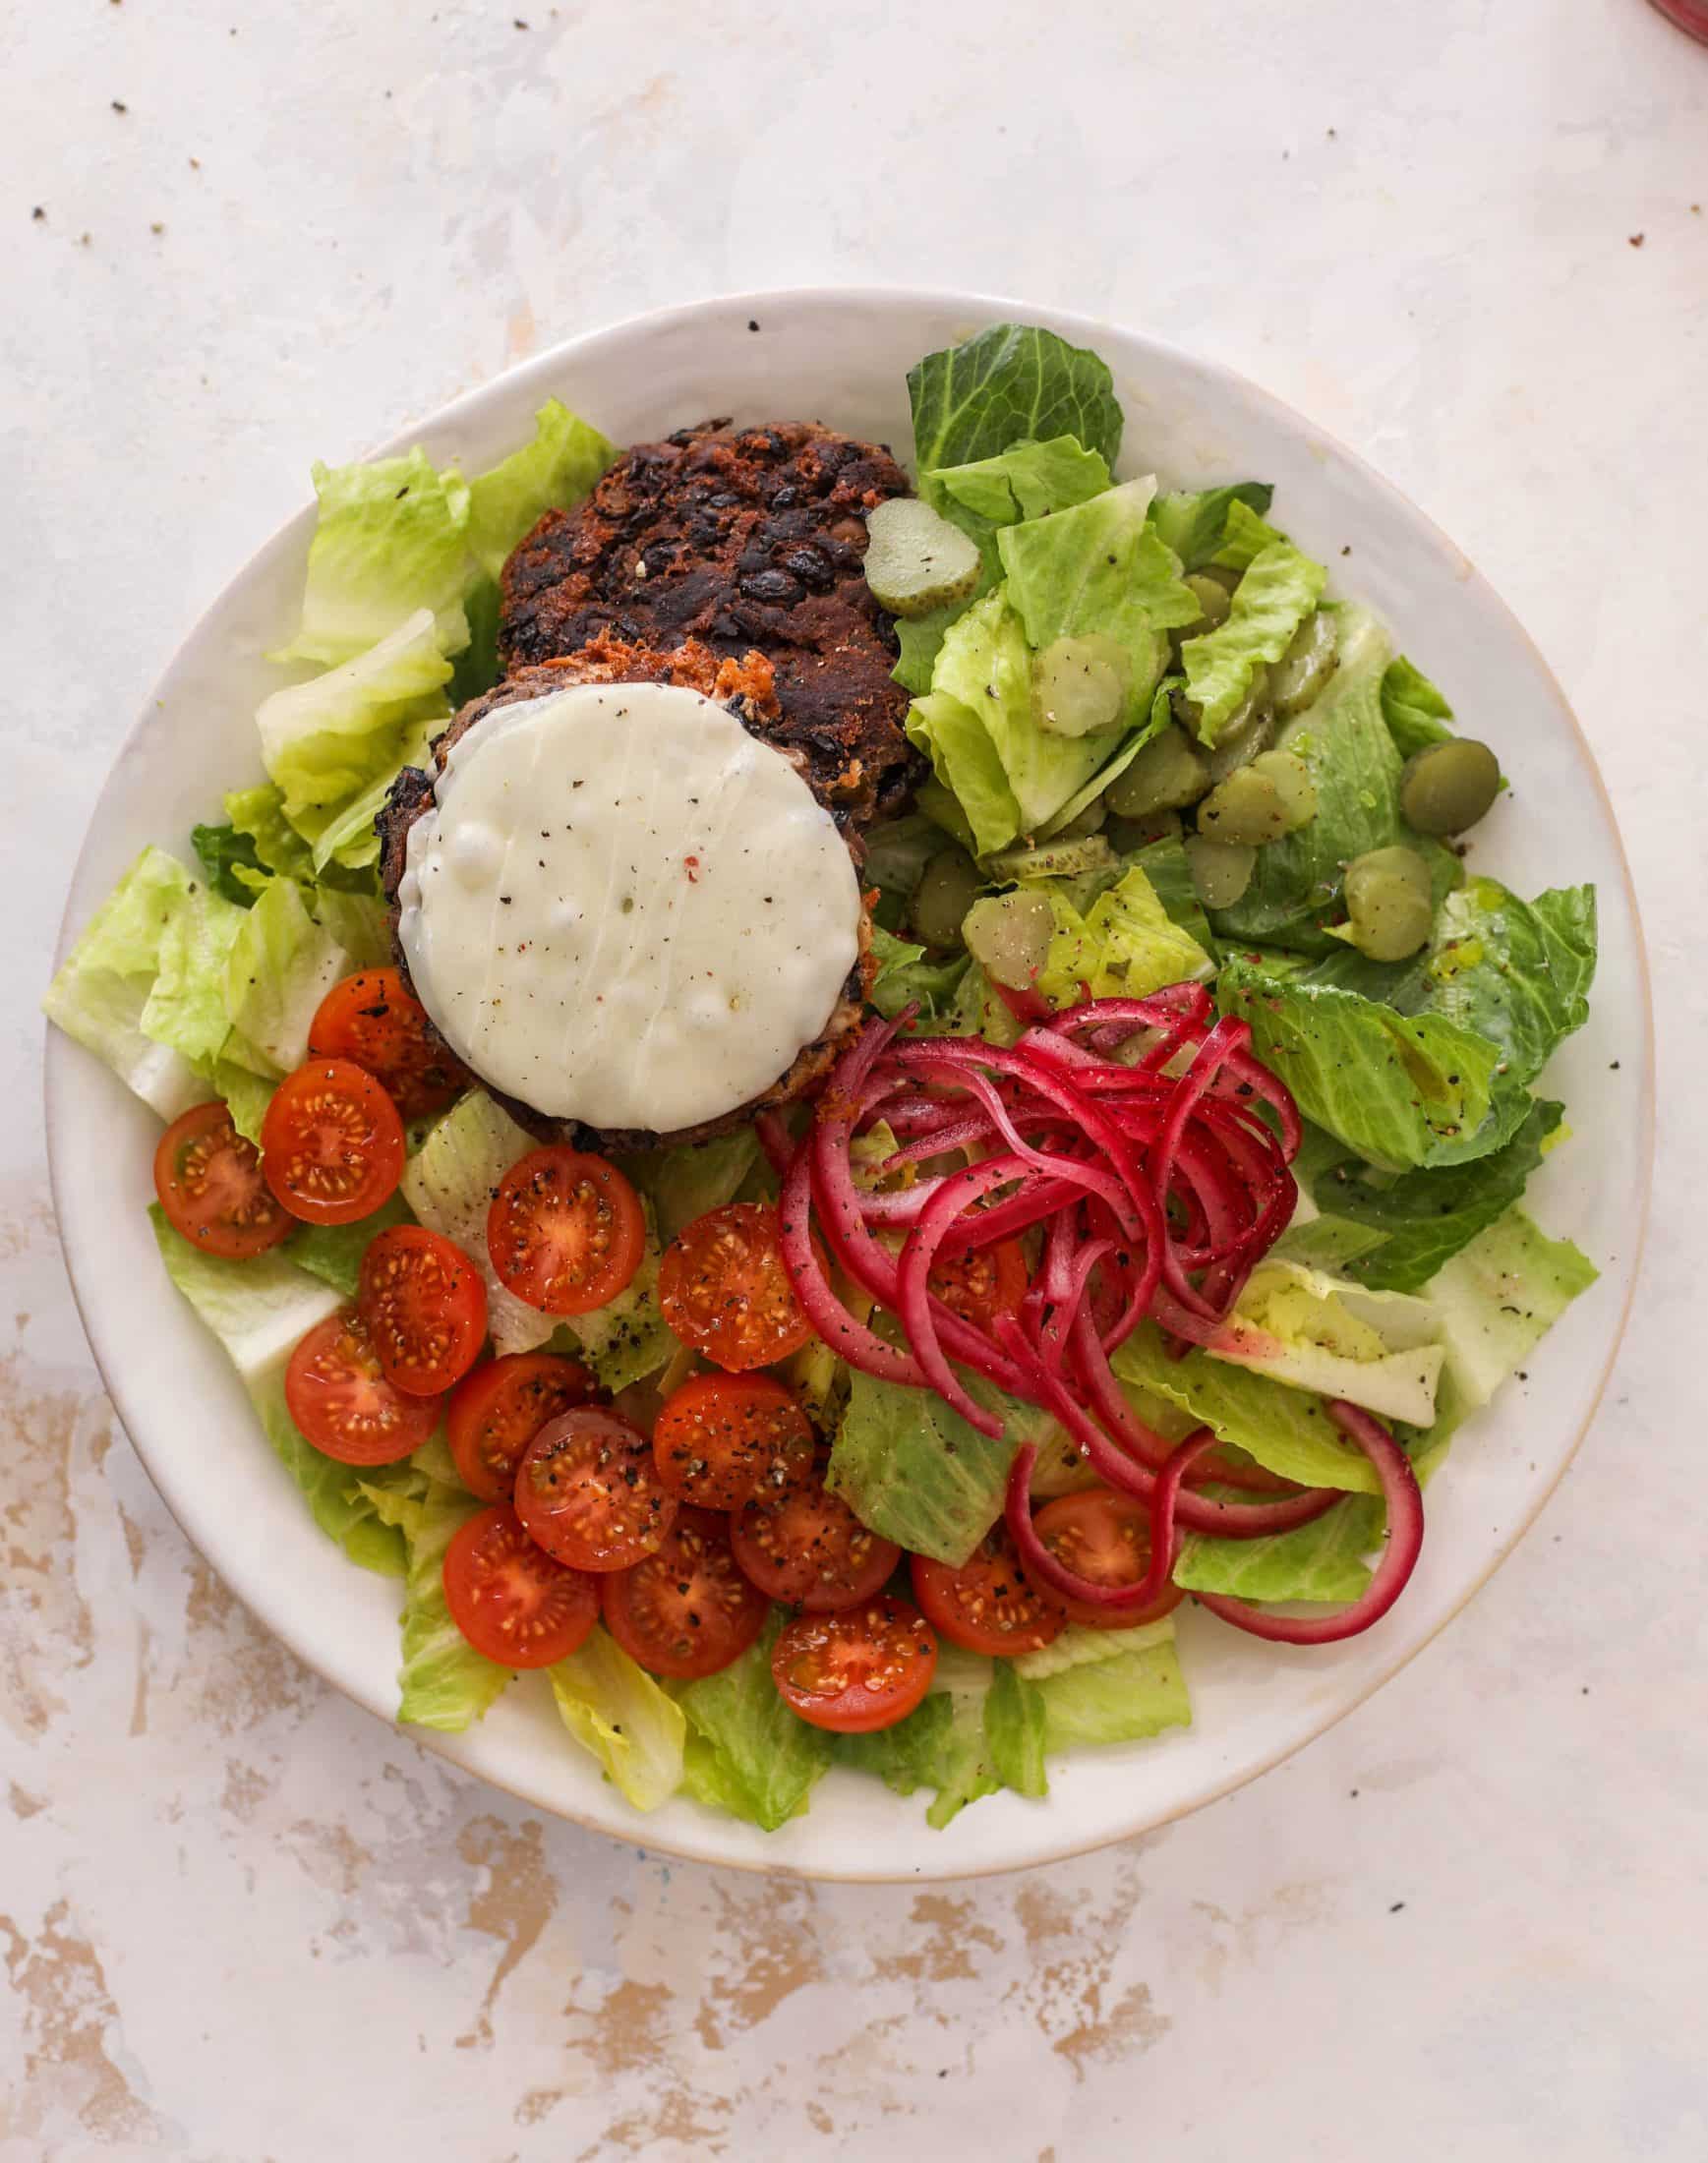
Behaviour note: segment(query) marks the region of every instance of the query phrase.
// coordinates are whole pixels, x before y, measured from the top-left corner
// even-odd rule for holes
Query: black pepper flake
[[[1343,558],[1351,555],[1352,552],[1350,545],[1343,545],[1340,550],[1340,554]]]
[[[760,328],[759,322],[755,320],[749,319],[747,325],[749,332],[758,332]]]
[[[123,116],[128,113],[128,106],[124,101],[113,98],[110,102],[112,111]]]
[[[33,221],[45,221],[46,213],[44,206],[38,205],[33,207],[31,214]]]
[[[1633,249],[1641,249],[1645,241],[1645,235],[1642,231],[1628,236],[1628,245]]]
[[[1390,1914],[1402,1911],[1406,1904],[1404,1900],[1400,1900],[1390,1904],[1388,1911]]]
[[[501,895],[498,898],[501,904],[505,906],[510,906],[512,901],[512,897],[508,895]]]

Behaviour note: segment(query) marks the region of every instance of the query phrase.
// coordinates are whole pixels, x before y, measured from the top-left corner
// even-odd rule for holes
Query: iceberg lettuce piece
[[[1294,1387],[1358,1404],[1383,1418],[1428,1428],[1435,1418],[1436,1392],[1444,1357],[1440,1319],[1431,1302],[1395,1292],[1377,1292],[1271,1255],[1257,1266],[1209,1350],[1210,1357],[1255,1371]]]
[[[1258,553],[1238,583],[1227,618],[1211,630],[1184,642],[1181,649],[1186,694],[1196,712],[1196,732],[1205,745],[1213,745],[1222,728],[1249,694],[1258,666],[1278,662],[1308,614],[1315,609],[1326,582],[1326,570],[1278,538]]]
[[[223,1009],[233,1029],[262,1057],[271,1075],[282,1076],[307,1059],[309,1029],[321,1002],[335,983],[352,972],[355,965],[330,931],[311,917],[300,887],[291,879],[271,878],[242,919],[225,958],[220,982]]]
[[[400,768],[421,756],[428,737],[450,711],[442,688],[452,672],[438,644],[433,615],[422,608],[358,656],[307,681],[273,692],[256,713],[264,765],[281,793],[279,807],[296,831],[317,848],[320,866],[332,858],[351,866],[374,862],[380,849],[371,820]]]
[[[547,1669],[558,1710],[570,1735],[599,1761],[605,1773],[628,1802],[643,1812],[656,1809],[682,1785],[687,1728],[684,1713],[668,1691],[622,1651],[603,1627],[598,1627],[577,1652]]]
[[[618,455],[618,446],[553,397],[538,410],[533,441],[468,483],[467,547],[488,578],[497,581],[509,555],[548,510],[566,510],[584,498]]]
[[[269,657],[282,663],[342,664],[384,640],[419,612],[429,615],[437,650],[451,655],[467,643],[468,627],[461,601],[468,574],[469,489],[456,471],[438,472],[419,445],[405,456],[339,467],[314,466],[314,481],[320,506],[317,529],[310,546],[301,625],[291,644]]]

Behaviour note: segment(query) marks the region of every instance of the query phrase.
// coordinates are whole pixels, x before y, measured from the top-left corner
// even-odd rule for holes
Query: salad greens
[[[957,893],[1017,898],[1042,928],[1027,993],[1050,1008],[1203,979],[1290,1089],[1307,1123],[1294,1222],[1246,1285],[1213,1345],[1182,1350],[1148,1320],[1115,1353],[1114,1372],[1142,1419],[1172,1440],[1203,1425],[1257,1467],[1344,1496],[1315,1521],[1268,1539],[1187,1538],[1176,1585],[1246,1601],[1346,1603],[1364,1594],[1384,1528],[1375,1472],[1326,1412],[1340,1396],[1386,1419],[1422,1478],[1436,1473],[1460,1423],[1521,1366],[1596,1270],[1520,1206],[1565,1114],[1533,1084],[1585,1015],[1597,956],[1594,891],[1566,886],[1524,900],[1403,818],[1405,761],[1452,737],[1452,707],[1365,609],[1327,592],[1327,570],[1272,524],[1269,485],[1242,477],[1195,490],[1116,477],[1124,421],[1107,366],[1037,326],[1001,324],[922,361],[908,376],[919,496],[978,545],[981,575],[967,600],[896,626],[910,736],[931,765],[914,809],[864,837],[874,904],[872,1006],[923,1029],[1015,1041],[1014,983],[983,946],[915,929],[911,911],[933,858],[960,849]],[[525,446],[470,478],[425,453],[314,472],[319,508],[298,626],[275,657],[293,672],[257,711],[260,772],[190,837],[194,861],[146,848],[85,930],[47,993],[46,1012],[166,1120],[216,1094],[251,1140],[331,984],[391,958],[374,815],[456,707],[494,683],[501,569],[542,513],[581,499],[618,448],[554,398]],[[609,1391],[650,1387],[678,1351],[657,1302],[660,1248],[711,1207],[775,1190],[752,1132],[620,1159],[647,1211],[647,1257],[626,1291],[595,1314],[557,1320],[516,1300],[490,1268],[484,1226],[494,1188],[533,1140],[475,1086],[413,1133],[400,1191],[376,1218],[302,1230],[253,1261],[219,1261],[152,1216],[166,1271],[225,1349],[313,1521],[355,1561],[402,1584],[400,1720],[453,1732],[482,1718],[512,1678],[460,1637],[441,1582],[445,1549],[475,1508],[441,1434],[399,1464],[355,1471],[311,1449],[287,1415],[282,1368],[302,1333],[349,1300],[374,1232],[410,1220],[449,1237],[485,1274],[495,1350],[572,1352]],[[1043,1650],[994,1665],[945,1643],[930,1694],[895,1727],[834,1737],[796,1719],[770,1680],[778,1608],[756,1645],[705,1681],[659,1682],[600,1629],[547,1676],[566,1733],[638,1810],[681,1793],[771,1830],[800,1814],[833,1765],[928,1796],[933,1826],[999,1789],[1038,1798],[1062,1749],[1151,1737],[1192,1718],[1171,1618],[1117,1632],[1069,1626]],[[965,1374],[1004,1432],[988,1439],[934,1395],[850,1374],[814,1339],[786,1372],[830,1441],[827,1481],[872,1531],[914,1553],[960,1567],[998,1520],[1015,1451],[1032,1441],[1052,1492],[1085,1477],[1050,1418]],[[1195,801],[1271,744],[1303,762],[1315,815],[1255,850],[1243,887],[1207,886]],[[1431,891],[1429,938],[1399,960],[1374,959],[1344,891],[1350,863],[1397,848],[1420,858]],[[1068,651],[1114,672],[1101,726],[1076,735],[1037,695],[1042,657]],[[1169,731],[1205,787],[1147,798],[1145,776]],[[884,1177],[876,1145],[856,1176]]]

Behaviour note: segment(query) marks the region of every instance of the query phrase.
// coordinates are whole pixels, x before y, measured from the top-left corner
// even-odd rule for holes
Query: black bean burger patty
[[[398,890],[406,865],[407,838],[412,825],[432,807],[435,782],[454,743],[498,709],[580,683],[664,682],[695,689],[729,707],[752,733],[784,750],[827,806],[830,798],[807,749],[780,737],[778,692],[772,664],[757,652],[723,659],[696,640],[662,653],[599,637],[583,652],[516,671],[497,687],[461,708],[434,746],[435,772],[403,770],[376,823],[382,841],[381,877],[389,908],[393,952],[406,985],[411,980],[399,933]],[[870,967],[870,908],[862,910],[858,960],[818,1038],[800,1051],[787,1072],[759,1096],[717,1120],[666,1135],[643,1130],[605,1130],[552,1118],[517,1100],[492,1091],[520,1125],[543,1140],[567,1140],[578,1146],[619,1151],[708,1139],[742,1125],[758,1110],[788,1103],[815,1089],[858,1029]],[[844,833],[856,864],[862,859],[858,837]]]
[[[856,828],[900,808],[925,769],[903,732],[910,695],[891,676],[898,650],[893,624],[865,585],[866,515],[881,501],[909,493],[907,478],[888,450],[801,422],[736,430],[714,420],[626,451],[575,511],[548,513],[511,555],[503,573],[500,642],[501,665],[511,671],[581,651],[602,635],[665,653],[693,637],[724,658],[756,649],[775,669],[780,714],[763,731],[781,747],[799,751],[821,796],[842,824]]]

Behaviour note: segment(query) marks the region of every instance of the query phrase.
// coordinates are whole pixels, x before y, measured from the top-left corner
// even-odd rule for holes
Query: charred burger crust
[[[501,659],[513,670],[581,650],[602,634],[658,651],[697,638],[721,655],[756,648],[774,663],[781,712],[769,740],[799,750],[812,769],[822,798],[847,824],[862,825],[899,807],[923,771],[903,728],[910,697],[891,675],[898,649],[893,623],[864,584],[865,517],[877,503],[908,492],[907,478],[888,450],[803,422],[737,430],[718,419],[628,450],[576,511],[549,513],[512,553],[501,579]]]
[[[754,735],[773,743],[778,704],[768,663],[758,653],[721,661],[697,641],[664,654],[625,646],[606,637],[577,654],[520,671],[460,709],[433,745],[434,771],[402,770],[375,823],[381,840],[380,876],[387,906],[391,948],[405,987],[417,998],[401,938],[398,891],[405,871],[409,829],[433,807],[435,786],[454,745],[489,715],[580,682],[677,682],[718,697]],[[873,968],[869,905],[861,908],[858,957],[826,1026],[768,1089],[718,1119],[679,1131],[607,1130],[553,1118],[481,1082],[512,1119],[535,1139],[615,1152],[704,1140],[741,1127],[759,1111],[795,1100],[817,1087],[859,1027]],[[799,748],[779,744],[818,794],[817,775]],[[839,820],[844,842],[858,867],[864,854],[860,836]],[[428,1034],[455,1056],[428,1016]]]

